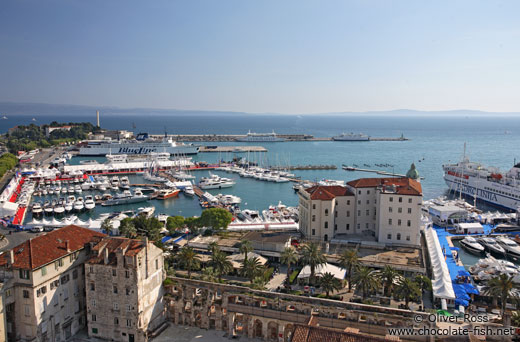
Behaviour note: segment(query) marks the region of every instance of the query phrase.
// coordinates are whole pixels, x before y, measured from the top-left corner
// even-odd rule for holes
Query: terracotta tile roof
[[[123,250],[125,256],[135,256],[145,247],[145,243],[142,241],[119,237],[101,237],[103,238],[98,238],[94,241],[96,244],[92,249],[93,252],[97,252],[97,254],[89,259],[86,263],[93,264],[104,264],[104,249],[106,248],[108,251],[108,264],[115,265],[117,262],[116,252],[119,248]]]
[[[81,249],[96,237],[101,237],[105,235],[86,228],[78,227],[80,226],[70,225],[39,236],[26,241],[12,249],[14,253],[14,268],[29,269],[36,269],[55,260]],[[0,266],[5,266],[9,259],[11,252],[7,251],[0,255]],[[67,252],[67,243],[69,250]]]
[[[392,186],[392,185],[396,187],[396,193],[404,195],[414,195],[418,196],[422,195],[422,190],[421,183],[415,180],[409,178],[403,177],[399,178],[395,177],[396,178],[363,178],[351,181],[347,183],[350,186],[356,188],[369,188],[383,186]]]
[[[385,341],[385,338],[359,333],[352,333],[330,329],[328,328],[307,325],[295,324],[295,330],[293,334],[292,342],[380,342]]]
[[[310,194],[311,200],[331,200],[339,196],[353,196],[353,194],[348,188],[341,186],[322,186],[316,185],[305,190]]]

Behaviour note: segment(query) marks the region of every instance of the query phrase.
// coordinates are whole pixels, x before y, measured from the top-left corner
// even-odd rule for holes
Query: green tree
[[[513,281],[513,276],[509,276],[508,274],[503,273],[489,280],[486,286],[484,287],[483,292],[484,295],[500,299],[501,303],[501,314],[503,318],[506,310],[506,305],[509,300],[519,300]]]
[[[431,291],[432,289],[432,283],[430,279],[426,276],[424,275],[417,275],[414,280],[418,285],[421,290],[421,293],[424,293],[424,291]]]
[[[188,217],[184,219],[184,222],[187,227],[190,231],[190,233],[194,235],[198,234],[198,233],[200,226],[200,218],[194,217]]]
[[[511,326],[518,327],[520,327],[520,311],[515,311],[512,313],[511,320]]]
[[[215,282],[215,281],[218,277],[218,275],[214,269],[213,267],[209,266],[210,267],[205,267],[203,270],[202,278],[204,281]]]
[[[379,289],[380,283],[376,272],[368,267],[361,266],[355,271],[352,281],[356,284],[357,289],[361,289],[362,293],[363,301],[368,295],[368,294]]]
[[[352,275],[357,269],[360,265],[359,256],[357,250],[345,250],[340,257],[340,266],[346,270],[347,272],[348,288],[349,293],[352,287]]]
[[[213,267],[218,276],[218,281],[221,282],[222,278],[223,275],[228,273],[232,271],[233,269],[232,263],[228,260],[226,253],[222,252],[219,248],[216,248],[211,255],[210,266]]]
[[[247,240],[243,240],[240,244],[239,251],[244,254],[244,262],[246,263],[248,258],[248,254],[254,250],[251,241]]]
[[[208,249],[212,254],[216,252],[214,251],[220,251],[220,249],[216,241],[213,241],[208,244]]]
[[[287,279],[290,277],[291,273],[291,265],[297,264],[298,260],[298,254],[296,251],[293,247],[286,247],[281,254],[280,259],[283,264],[287,265]]]
[[[262,271],[262,266],[260,262],[258,257],[254,257],[252,258],[243,260],[242,266],[240,271],[243,276],[250,280],[251,283],[253,283],[253,279],[259,275]]]
[[[184,246],[177,255],[177,259],[180,265],[182,265],[188,272],[188,278],[191,279],[191,274],[192,270],[197,270],[200,266],[200,259],[199,257],[192,247],[188,246]]]
[[[326,296],[329,297],[329,293],[332,291],[340,290],[342,287],[341,281],[335,277],[332,273],[328,272],[327,272],[321,276],[320,280],[320,284],[322,288],[322,290],[326,292]]]
[[[153,217],[148,218],[143,215],[139,215],[133,219],[133,223],[139,236],[147,236],[150,240],[155,241],[160,241],[161,237],[160,232],[163,226],[161,222],[157,218]]]
[[[232,217],[231,213],[226,210],[222,208],[211,208],[203,211],[200,218],[200,224],[205,227],[210,227],[215,230],[219,230],[226,229],[231,222],[232,221]]]
[[[419,286],[417,283],[405,277],[401,277],[399,280],[395,290],[395,294],[397,298],[404,298],[407,309],[410,301],[418,298],[421,294]]]
[[[119,231],[120,235],[124,236],[128,238],[133,238],[137,237],[137,231],[132,219],[133,218],[125,218],[120,222]]]
[[[183,227],[185,223],[184,217],[180,216],[170,216],[167,218],[167,222],[166,227],[168,230],[170,234],[174,234],[176,230]]]
[[[394,282],[400,275],[401,274],[392,267],[388,265],[386,265],[383,269],[378,272],[378,275],[383,285],[384,290],[384,294],[387,298],[390,294],[394,285]]]
[[[325,264],[327,260],[320,247],[317,243],[311,242],[303,246],[301,262],[305,265],[308,265],[310,268],[310,279],[311,283],[314,283],[315,273],[316,267]]]
[[[111,219],[107,218],[102,223],[101,228],[107,235],[111,235],[111,233],[113,230],[113,225]]]

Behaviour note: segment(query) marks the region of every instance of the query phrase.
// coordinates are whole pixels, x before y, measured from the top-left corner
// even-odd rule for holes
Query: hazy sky
[[[520,1],[388,1],[235,0],[137,1],[96,0],[82,1],[2,0],[0,7],[0,100],[101,106],[142,107],[296,113],[384,110],[407,108],[423,110],[470,109],[493,111],[520,111]]]

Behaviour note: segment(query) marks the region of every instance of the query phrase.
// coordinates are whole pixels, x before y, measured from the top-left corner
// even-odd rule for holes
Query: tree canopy
[[[225,209],[221,208],[211,208],[203,211],[200,218],[200,225],[204,227],[211,227],[212,229],[219,230],[226,229],[232,220],[232,214]]]

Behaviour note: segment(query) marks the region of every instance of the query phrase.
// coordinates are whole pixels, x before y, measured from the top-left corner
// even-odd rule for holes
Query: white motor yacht
[[[516,242],[505,236],[499,236],[501,237],[497,237],[496,242],[503,247],[505,251],[507,256],[512,257],[516,259],[520,259],[520,247]]]
[[[90,210],[94,209],[96,205],[94,200],[92,196],[90,195],[85,197],[84,206],[86,210]]]
[[[58,202],[54,207],[54,214],[60,215],[64,213],[65,211],[64,203],[64,199],[63,198],[58,201]]]
[[[201,180],[198,185],[200,188],[204,190],[209,189],[219,189],[231,187],[235,185],[235,181],[231,179],[218,176],[210,173],[210,177],[202,177]]]
[[[478,255],[480,255],[484,253],[485,249],[475,238],[470,236],[466,236],[465,238],[460,241],[460,245],[465,249],[471,253]]]
[[[492,254],[497,256],[504,257],[506,253],[504,248],[500,245],[497,242],[494,238],[490,237],[482,237],[477,240],[477,241],[483,245],[487,251],[488,251]]]
[[[74,187],[75,193],[80,194],[82,193],[82,189],[80,185],[79,184]]]
[[[43,209],[42,208],[41,203],[37,202],[35,202],[32,207],[32,214],[34,215],[38,215],[42,214]]]
[[[241,203],[241,199],[240,197],[228,194],[217,194],[219,195],[215,196],[220,203],[226,205],[237,205]]]
[[[84,208],[84,199],[82,197],[78,197],[74,203],[73,208],[76,211],[82,211]]]
[[[195,194],[195,193],[192,186],[186,186],[183,191],[184,191],[184,194],[190,196],[194,196]]]

